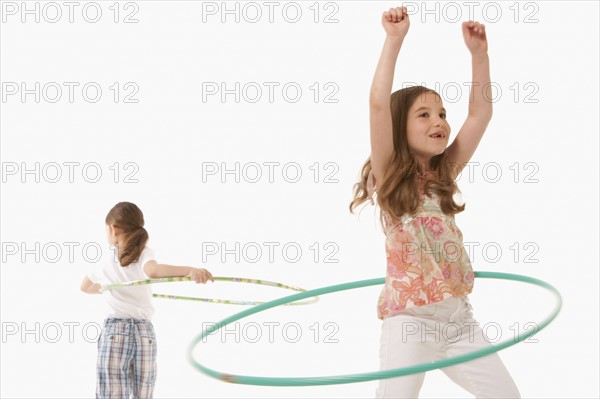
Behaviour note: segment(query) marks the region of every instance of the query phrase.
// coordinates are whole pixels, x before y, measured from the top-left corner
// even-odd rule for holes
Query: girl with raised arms
[[[451,131],[441,97],[434,91],[422,86],[407,87],[392,93],[395,64],[410,24],[406,7],[397,7],[383,13],[382,22],[386,37],[370,90],[370,129],[371,155],[362,168],[361,179],[356,185],[350,211],[369,199],[373,205],[373,193],[381,210],[381,220],[386,236],[387,269],[385,283],[377,304],[378,318],[383,320],[380,342],[380,370],[396,369],[456,356],[490,346],[489,342],[474,318],[468,296],[473,290],[474,274],[462,238],[462,234],[455,222],[454,215],[465,210],[465,204],[457,205],[452,197],[459,191],[455,179],[474,153],[492,117],[492,106],[484,92],[490,85],[488,49],[485,25],[471,21],[462,23],[462,32],[467,47],[471,54],[473,79],[470,94],[468,116],[453,142],[448,147]],[[520,398],[520,393],[497,352],[481,358],[441,369],[452,380],[478,398]],[[376,398],[417,398],[423,383],[425,373],[380,380],[376,393]],[[438,58],[434,48],[424,47],[423,55],[442,66],[449,61]]]

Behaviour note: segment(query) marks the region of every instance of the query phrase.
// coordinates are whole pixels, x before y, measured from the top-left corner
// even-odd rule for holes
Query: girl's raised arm
[[[490,77],[490,64],[488,54],[488,46],[487,37],[484,25],[474,21],[469,21],[462,24],[462,30],[465,42],[472,56],[472,83],[470,92],[468,116],[453,142],[447,149],[448,161],[451,165],[453,174],[452,178],[455,179],[472,157],[482,138],[492,117],[493,110]]]
[[[382,24],[386,32],[386,38],[373,80],[370,92],[370,129],[371,151],[371,165],[375,180],[381,182],[388,163],[393,153],[392,119],[390,107],[390,99],[396,62],[401,46],[409,28],[410,21],[405,7],[397,7],[383,13]]]

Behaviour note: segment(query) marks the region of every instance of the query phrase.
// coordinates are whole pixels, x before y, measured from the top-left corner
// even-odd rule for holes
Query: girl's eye
[[[440,114],[442,117],[443,118],[445,119],[446,118],[446,114]],[[424,113],[419,116],[422,116],[429,115],[427,114],[429,113]]]

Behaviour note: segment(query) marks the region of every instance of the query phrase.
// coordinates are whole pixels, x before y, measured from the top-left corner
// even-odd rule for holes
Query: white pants
[[[383,319],[380,349],[380,370],[401,368],[455,356],[491,346],[486,336],[473,317],[471,306],[466,296],[458,298],[452,297],[440,302],[414,308],[409,308],[400,314]],[[478,398],[520,398],[520,394],[514,382],[497,353],[452,366],[439,369],[456,383]],[[405,376],[379,380],[379,385],[376,392],[376,398],[417,398],[426,373],[420,373]]]

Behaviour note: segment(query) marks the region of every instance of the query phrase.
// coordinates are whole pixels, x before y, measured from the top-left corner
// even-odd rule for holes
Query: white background
[[[96,24],[83,20],[81,1],[69,23],[67,7],[58,2],[63,18],[51,24],[56,8],[21,22],[21,1],[15,16],[7,12],[8,2],[2,2],[1,53],[2,242],[1,295],[2,340],[1,397],[73,398],[94,397],[96,346],[92,339],[105,314],[102,297],[82,294],[78,287],[88,266],[81,249],[86,242],[105,245],[104,216],[119,201],[132,201],[142,209],[158,262],[206,267],[215,275],[260,278],[310,288],[385,276],[384,236],[371,205],[358,217],[347,212],[353,186],[369,153],[368,91],[385,36],[380,20],[382,12],[401,3],[363,1],[297,2],[303,16],[296,24],[284,20],[280,2],[269,23],[266,3],[257,3],[264,15],[252,24],[255,8],[220,21],[221,2],[213,3],[220,13],[203,17],[203,3],[190,1],[137,1],[137,9],[120,4],[117,24],[111,2],[97,2],[103,14]],[[470,18],[486,25],[492,81],[496,83],[493,119],[471,162],[458,181],[467,210],[456,217],[466,242],[474,243],[471,259],[475,270],[517,273],[542,279],[560,289],[564,302],[560,316],[531,343],[522,343],[499,352],[524,397],[598,397],[598,3],[549,1],[524,3],[496,2],[483,14],[485,2],[477,3],[472,18],[466,3],[429,3],[425,14],[421,2],[410,4],[411,26],[398,60],[393,90],[410,81],[441,91],[454,138],[467,115],[471,62],[459,25]],[[211,368],[230,373],[271,376],[317,376],[377,371],[380,327],[375,305],[381,286],[323,296],[316,305],[276,308],[240,321],[240,337],[215,335],[196,352],[196,358]],[[156,299],[155,325],[158,338],[158,377],[154,397],[242,398],[247,397],[373,397],[377,382],[311,387],[269,387],[226,384],[196,371],[186,360],[186,348],[205,323],[221,320],[245,307]],[[471,301],[480,324],[498,323],[502,340],[512,338],[516,324],[541,321],[552,309],[556,300],[542,289],[520,283],[477,279]],[[154,286],[154,291],[238,299],[270,299],[289,293],[273,288],[221,282],[199,287],[189,283]],[[252,263],[253,251],[239,259],[203,253],[203,242],[227,245],[278,242],[272,263],[265,245],[259,261]],[[265,89],[256,103],[229,94],[222,103],[217,95],[202,99],[203,82],[226,82],[228,89],[254,81]],[[438,370],[428,373],[420,396],[445,398],[470,396]],[[237,161],[242,169],[253,162],[263,165],[262,178],[252,184],[253,168],[237,182],[232,174],[203,176],[202,169],[212,162],[232,169]],[[34,89],[36,81],[42,87],[54,81],[65,90],[57,102],[50,84],[45,97],[9,95],[7,87]],[[303,89],[299,102],[291,103],[282,98],[281,86],[294,81]],[[99,102],[87,102],[80,89],[91,81],[103,88]],[[297,243],[303,251],[297,263],[285,260],[280,249],[287,243]],[[90,183],[95,174],[82,175],[83,164],[100,164],[101,180]],[[10,250],[12,243],[48,249],[27,255]],[[295,321],[303,336],[293,344],[294,330],[284,337],[281,327]],[[282,166],[299,164],[302,178],[293,184],[293,168],[283,175]],[[124,102],[128,81],[138,86],[132,102]],[[257,344],[246,342],[257,334],[248,323],[265,327]],[[53,184],[52,162],[62,165],[62,177]],[[137,165],[132,183],[125,183],[128,162]],[[339,247],[329,263],[324,261],[330,241]],[[271,103],[264,82],[279,82]],[[71,103],[65,82],[79,82]],[[65,162],[79,162],[71,183]],[[20,173],[38,163],[41,177]],[[278,162],[272,183],[265,162]],[[267,322],[280,322],[270,343]],[[71,260],[65,242],[79,243]],[[321,92],[315,104],[311,87],[316,82]],[[138,23],[123,23],[123,18],[133,12]],[[335,102],[323,101],[336,85]],[[121,90],[117,103],[113,98],[115,81]],[[111,165],[119,162],[117,182]],[[244,2],[226,4],[243,10]],[[58,257],[52,242],[63,248]],[[321,249],[315,261],[314,242]],[[327,15],[338,22],[323,23]],[[314,8],[321,10],[316,24]]]

